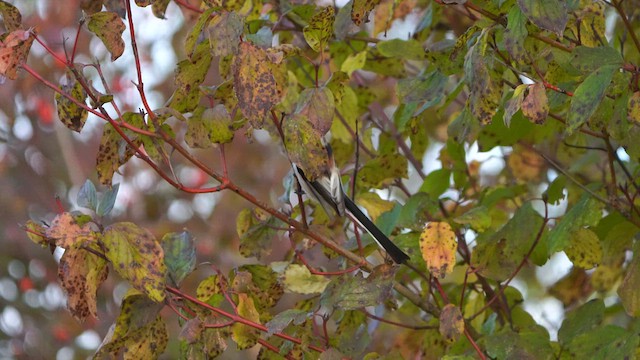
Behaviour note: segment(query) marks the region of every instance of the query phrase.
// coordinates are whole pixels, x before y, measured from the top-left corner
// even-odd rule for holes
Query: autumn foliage
[[[280,2],[189,0],[74,1],[75,33],[56,37],[41,32],[36,15],[23,19],[19,2],[0,1],[4,32],[0,37],[0,72],[17,96],[11,107],[31,109],[19,102],[37,96],[35,116],[47,113],[41,107],[54,106],[61,123],[80,137],[97,128],[94,152],[78,150],[94,164],[80,183],[67,184],[60,200],[44,214],[21,223],[29,239],[60,257],[47,259],[66,295],[68,312],[85,327],[98,329],[103,340],[94,357],[207,359],[220,355],[271,358],[613,359],[634,358],[640,349],[640,260],[636,238],[640,228],[640,163],[639,10],[630,0],[559,1],[530,0],[418,1]],[[322,138],[327,131],[346,191],[410,258],[406,265],[395,265],[350,218],[336,219],[306,197],[290,171],[290,162],[304,164],[306,175],[315,179],[328,164]],[[166,80],[150,69],[157,52],[142,40],[155,30],[144,26],[152,15],[177,28],[171,49],[177,60]],[[196,198],[214,193],[215,211],[198,218]],[[185,224],[170,221],[165,213],[183,215]],[[74,340],[59,335],[55,346],[66,346]],[[109,292],[126,283],[116,303]],[[37,93],[17,84],[33,82]],[[59,174],[61,183],[79,179]],[[57,350],[40,350],[45,359]],[[81,145],[73,140],[64,149]]]

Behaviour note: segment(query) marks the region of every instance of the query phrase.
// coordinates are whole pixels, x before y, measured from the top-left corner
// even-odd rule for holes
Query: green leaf
[[[578,46],[573,50],[570,65],[583,73],[590,73],[594,72],[603,66],[608,65],[618,67],[622,66],[624,61],[619,51],[610,46],[592,47]]]
[[[548,30],[554,32],[560,37],[563,35],[568,19],[567,7],[565,1],[559,0],[517,0],[518,5],[527,18],[537,26],[542,29]]]
[[[576,89],[572,98],[567,120],[567,124],[566,133],[569,135],[582,126],[593,114],[604,97],[605,92],[611,81],[614,73],[619,67],[616,65],[606,65],[599,68],[585,79],[581,85]]]
[[[335,11],[333,6],[328,6],[317,13],[311,18],[308,25],[303,29],[303,34],[306,41],[313,50],[317,52],[322,52],[324,49],[333,32],[333,26],[335,19]]]
[[[597,327],[604,320],[605,307],[603,301],[600,299],[595,299],[588,302],[576,309],[570,312],[568,312],[558,332],[558,339],[561,345],[568,345],[575,337],[581,334],[586,333]]]
[[[185,52],[188,58],[191,60],[197,48],[197,45],[203,40],[201,35],[203,31],[211,21],[212,15],[215,10],[214,8],[208,8],[199,16],[197,21],[187,36],[185,40]]]
[[[179,233],[166,233],[161,240],[164,256],[164,261],[167,268],[167,275],[170,281],[178,288],[180,283],[196,268],[196,258],[195,243],[191,234],[185,230]]]
[[[89,15],[88,28],[92,32],[101,40],[111,54],[111,60],[114,61],[122,55],[124,51],[124,42],[122,39],[122,34],[126,28],[124,22],[115,12],[104,11]]]
[[[100,200],[95,213],[99,216],[105,216],[109,214],[113,208],[118,193],[119,187],[119,183],[114,185],[109,189],[105,192]]]
[[[367,51],[360,51],[347,57],[342,64],[340,70],[350,76],[354,71],[362,69],[365,66],[367,58]]]
[[[90,316],[97,319],[97,289],[106,279],[108,275],[107,261],[83,249],[67,249],[61,258],[58,269],[58,277],[60,280],[60,284],[67,297],[67,305],[70,312],[78,321],[83,322]]]
[[[391,40],[378,42],[377,47],[382,55],[388,57],[396,57],[411,60],[423,60],[427,57],[425,51],[420,43],[413,39],[407,40],[393,39]]]
[[[635,354],[639,341],[638,335],[630,332],[620,327],[611,325],[597,327],[590,331],[582,333],[573,338],[566,348],[567,356],[574,359],[584,359],[601,360],[633,358]]]
[[[221,288],[227,284],[225,283],[220,284],[220,277],[217,275],[211,275],[200,282],[196,290],[196,296],[198,300],[205,302],[210,305],[214,306],[218,306],[225,300],[223,290],[226,291],[226,289]]]
[[[481,233],[488,229],[491,226],[492,220],[489,209],[483,206],[478,206],[455,218],[454,221],[461,224],[466,224],[478,232]]]
[[[492,358],[501,359],[546,359],[550,360],[554,358],[554,353],[549,340],[549,336],[546,330],[540,326],[533,325],[516,332],[507,328],[485,338],[487,352]]]
[[[477,241],[477,245],[472,254],[472,263],[475,268],[479,269],[481,274],[489,278],[501,281],[509,278],[528,253],[537,238],[543,223],[542,217],[534,210],[530,202],[527,202],[517,210],[513,217],[497,232],[480,236]],[[500,258],[500,262],[495,260]]]
[[[257,219],[252,215],[250,215],[248,225],[244,232],[240,234],[240,245],[239,249],[241,256],[248,257],[254,256],[259,259],[271,253],[271,242],[276,233],[276,229],[280,225],[279,220],[269,215],[264,215],[255,210],[255,214],[257,214]],[[241,214],[239,214],[238,221],[241,221]]]
[[[546,196],[547,201],[551,204],[557,204],[561,200],[565,198],[564,191],[567,179],[564,175],[559,175],[552,181],[544,192],[544,196]]]
[[[277,304],[284,292],[284,286],[279,280],[279,275],[274,271],[268,267],[263,265],[244,265],[238,269],[237,273],[246,272],[251,275],[251,283],[247,285],[247,288],[240,291],[248,290],[246,292],[254,299],[254,303],[257,309],[262,313],[268,313],[268,310]],[[235,292],[239,290],[234,287]]]
[[[633,250],[634,257],[628,266],[623,280],[617,291],[626,312],[629,316],[636,317],[640,315],[640,243],[636,241]]]
[[[407,158],[399,154],[383,154],[367,162],[363,168],[358,173],[358,178],[360,186],[379,188],[390,183],[395,179],[404,178],[408,177],[408,163]]]
[[[395,268],[387,265],[380,265],[365,279],[361,272],[354,276],[350,275],[343,275],[333,278],[322,293],[320,299],[320,305],[326,311],[331,313],[337,310],[352,310],[362,308],[369,306],[376,306],[382,303],[390,296],[395,272]]]
[[[292,264],[287,267],[284,273],[284,284],[287,291],[302,294],[318,294],[323,292],[329,283],[331,281],[324,276],[311,274],[308,268],[302,265]]]
[[[208,108],[198,107],[187,121],[187,130],[185,134],[185,141],[191,148],[210,148],[214,144],[227,143],[232,141],[234,137],[233,121],[225,106],[221,104],[219,104],[212,108]]]
[[[586,226],[595,226],[602,216],[602,211],[603,205],[597,200],[585,193],[578,202],[566,213],[555,227],[549,232],[547,242],[549,255],[563,250],[569,245],[571,236],[579,229]]]
[[[425,223],[430,220],[431,214],[439,212],[439,205],[437,199],[424,192],[418,192],[410,197],[403,206],[398,218],[398,226],[405,227],[421,231]]]
[[[163,249],[150,231],[129,222],[121,222],[109,226],[104,230],[103,241],[106,250],[105,255],[113,264],[114,269],[136,289],[142,292],[152,300],[161,303],[165,297],[165,281],[166,267],[164,261]]]
[[[266,323],[267,330],[269,335],[281,332],[292,322],[296,325],[300,325],[310,318],[311,314],[307,311],[300,310],[296,309],[288,309],[279,313],[273,317],[270,321]]]
[[[507,50],[513,59],[519,62],[525,60],[526,56],[524,45],[525,40],[528,35],[528,32],[526,28],[526,18],[522,12],[517,6],[513,6],[507,15],[507,28],[504,37],[504,43]]]
[[[422,185],[419,190],[420,192],[424,192],[428,194],[433,198],[437,198],[450,188],[451,184],[451,170],[442,168],[442,169],[434,170],[426,176],[424,180]]]
[[[197,45],[191,58],[180,61],[177,65],[175,79],[176,90],[174,92],[169,107],[180,113],[185,113],[194,110],[200,102],[201,93],[199,87],[203,82],[211,66],[212,57],[207,40]]]
[[[97,196],[97,192],[95,186],[91,181],[87,179],[80,189],[78,193],[76,201],[78,206],[86,208],[94,211],[96,210],[98,201]]]
[[[478,40],[469,50],[465,57],[464,68],[466,81],[469,88],[470,94],[468,101],[468,105],[471,112],[482,124],[490,124],[496,112],[500,102],[502,94],[502,83],[493,69],[494,63],[493,57],[489,56],[484,53],[483,47],[486,36],[482,36]]]
[[[228,55],[235,54],[238,52],[240,40],[244,29],[244,18],[235,12],[223,12],[212,19],[207,29],[208,33],[211,52],[214,56],[218,56],[222,57]]]
[[[406,103],[413,102],[424,102],[424,104],[418,112],[419,113],[430,107],[439,103],[444,96],[447,77],[437,70],[430,73],[416,77],[398,80],[398,88],[397,92],[399,97]]]

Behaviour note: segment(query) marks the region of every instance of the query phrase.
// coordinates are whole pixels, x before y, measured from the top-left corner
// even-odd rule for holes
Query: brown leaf
[[[548,116],[549,110],[549,105],[544,84],[540,83],[536,83],[528,87],[530,88],[528,93],[522,102],[521,108],[524,115],[532,122],[536,124],[543,124]]]
[[[266,116],[273,106],[277,104],[280,100],[282,95],[282,91],[277,84],[271,68],[269,59],[265,51],[247,42],[242,42],[233,64],[234,89],[241,110],[244,116],[248,118],[254,128],[261,128]]]
[[[75,318],[82,322],[89,316],[97,318],[96,297],[97,289],[108,276],[108,272],[107,261],[95,255],[84,249],[68,249],[64,253],[60,260],[58,271],[58,276],[62,287],[67,295],[68,305],[68,309]]]
[[[90,224],[79,224],[71,213],[65,212],[55,217],[50,227],[46,232],[46,236],[55,240],[56,245],[66,249],[79,246],[88,241],[92,241],[97,239],[98,234],[91,230]]]
[[[437,277],[443,278],[452,271],[455,264],[455,254],[457,246],[456,238],[455,234],[448,223],[444,222],[430,222],[424,229],[420,237],[419,242],[422,255],[430,272]]]
[[[319,88],[306,89],[300,94],[296,109],[296,113],[306,116],[308,120],[320,136],[324,136],[330,129],[332,124],[335,110],[334,97],[332,93],[328,88],[323,87]]]
[[[440,320],[439,330],[441,335],[450,342],[456,341],[464,331],[465,326],[464,319],[460,310],[458,307],[452,304],[448,304],[444,306],[441,312],[439,320]]]
[[[35,38],[32,34],[32,30],[15,30],[7,35],[0,43],[0,75],[5,76],[14,81],[17,77],[17,68],[26,62],[30,47]]]

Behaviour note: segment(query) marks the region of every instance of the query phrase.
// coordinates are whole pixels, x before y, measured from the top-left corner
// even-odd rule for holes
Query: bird
[[[331,218],[334,214],[343,217],[349,212],[360,227],[365,229],[373,238],[380,247],[384,249],[394,262],[398,264],[404,264],[409,260],[409,256],[389,239],[360,209],[344,192],[338,167],[336,166],[331,147],[323,138],[323,144],[327,153],[328,160],[325,167],[315,179],[309,179],[302,168],[296,164],[292,163],[293,171],[303,191],[310,197],[319,203]]]

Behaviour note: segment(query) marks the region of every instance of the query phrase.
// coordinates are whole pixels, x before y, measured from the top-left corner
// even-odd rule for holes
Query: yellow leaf
[[[378,194],[374,193],[366,192],[368,193],[363,193],[357,196],[357,203],[362,206],[366,209],[368,213],[370,218],[375,222],[380,215],[393,209],[395,205],[394,202],[381,199]]]
[[[258,329],[250,327],[250,326],[236,322],[232,327],[232,338],[237,344],[239,349],[243,350],[254,346],[257,342],[260,333]],[[237,313],[244,318],[256,323],[260,323],[260,316],[254,304],[253,299],[243,292],[238,295]]]
[[[581,228],[571,236],[570,242],[567,248],[565,248],[565,252],[574,265],[584,269],[590,269],[601,263],[603,252],[602,246],[596,233],[589,229]]]
[[[330,38],[333,32],[333,24],[335,20],[335,11],[333,6],[328,6],[313,16],[309,21],[309,25],[304,28],[303,31],[304,38],[312,49],[317,52],[321,52]]]
[[[331,280],[329,280],[323,276],[311,274],[306,266],[293,264],[287,267],[284,274],[284,281],[285,289],[289,292],[293,292],[301,294],[317,294],[322,293]]]
[[[68,299],[68,309],[75,318],[82,322],[89,316],[97,318],[96,293],[98,288],[108,275],[107,261],[83,249],[69,249],[64,252],[59,264],[58,276]]]
[[[628,103],[627,116],[630,121],[639,125],[640,121],[640,91],[635,91],[633,95],[629,97]]]
[[[125,45],[122,38],[122,34],[126,28],[124,22],[115,12],[106,11],[95,13],[90,15],[88,25],[89,30],[97,35],[111,54],[111,60],[114,61],[123,54]]]
[[[448,223],[444,222],[430,222],[424,229],[420,237],[419,242],[422,255],[430,272],[437,277],[443,278],[453,270],[455,263],[455,254],[457,246],[455,234]]]

